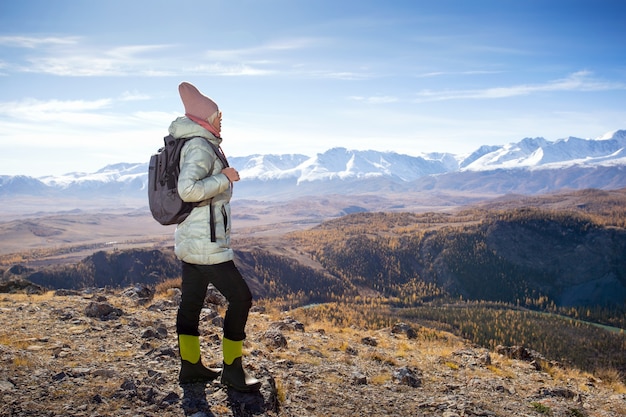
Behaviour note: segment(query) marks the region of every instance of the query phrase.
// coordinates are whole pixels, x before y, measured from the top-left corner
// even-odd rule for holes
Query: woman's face
[[[214,128],[217,130],[218,134],[221,133],[221,128],[222,112],[220,111],[218,111],[218,113],[217,117],[215,117],[212,123]]]

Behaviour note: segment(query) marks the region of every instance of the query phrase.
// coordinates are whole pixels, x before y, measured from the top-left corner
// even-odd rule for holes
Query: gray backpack
[[[163,225],[178,224],[185,220],[198,203],[185,202],[181,199],[177,189],[178,177],[180,173],[180,166],[179,166],[181,151],[184,145],[192,137],[177,139],[169,135],[164,138],[164,146],[155,154],[151,156],[149,164],[148,181],[148,195],[149,205],[153,218]],[[223,152],[211,142],[207,140],[225,167],[229,166]],[[214,229],[212,204],[211,200],[211,229]],[[212,241],[214,237],[212,232]]]

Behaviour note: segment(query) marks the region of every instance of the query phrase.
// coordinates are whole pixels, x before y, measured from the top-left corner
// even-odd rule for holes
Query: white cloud
[[[388,96],[372,96],[368,97],[358,96],[352,96],[348,98],[351,100],[362,102],[369,104],[379,104],[394,103],[399,101],[398,97]]]
[[[366,80],[372,78],[372,75],[366,72],[360,73],[361,72],[341,71],[324,71],[316,70],[314,71],[301,71],[297,73],[306,77],[315,78],[326,79],[343,80],[347,81],[362,80]]]
[[[74,77],[79,76],[108,76],[137,75],[146,75],[145,69],[151,71],[159,59],[142,56],[168,48],[170,45],[135,45],[118,47],[107,49],[90,48],[86,45],[82,48],[78,47],[66,48],[51,48],[46,50],[39,56],[27,58],[21,69],[25,72],[44,73],[53,75]],[[164,68],[166,74],[172,68]],[[94,54],[93,49],[99,50]],[[157,74],[162,73],[158,69]]]
[[[42,37],[20,36],[0,36],[0,45],[3,45],[13,47],[19,47],[33,49],[42,46],[48,46],[61,45],[65,46],[70,45],[74,45],[78,43],[80,39],[79,37]]]
[[[224,49],[218,50],[218,49],[206,51],[205,56],[209,59],[219,61],[247,61],[261,57],[267,59],[268,54],[285,51],[301,50],[321,46],[327,42],[321,38],[293,38],[273,41],[253,47]]]
[[[598,91],[621,90],[626,89],[626,84],[619,82],[615,82],[596,80],[590,77],[592,74],[587,71],[579,71],[568,76],[568,77],[548,82],[544,84],[524,84],[505,87],[492,87],[483,89],[463,90],[444,90],[438,91],[424,90],[418,93],[415,102],[437,101],[467,99],[492,99],[512,97],[530,95],[536,93],[556,91],[576,91],[581,92]]]
[[[191,74],[209,75],[220,76],[253,76],[270,75],[276,73],[276,71],[257,68],[247,64],[226,64],[217,63],[213,64],[206,64],[185,68],[183,72]]]
[[[193,57],[172,57],[169,53],[165,59],[162,50],[173,49],[175,45],[162,44],[146,45],[126,45],[110,47],[94,47],[79,37],[57,38],[24,37],[0,37],[0,45],[36,49],[35,53],[22,58],[21,62],[6,62],[2,67],[10,67],[20,72],[40,73],[71,77],[118,76],[139,75],[156,77],[178,75],[182,73],[221,76],[265,76],[280,72],[269,66],[280,64],[273,56],[279,57],[283,52],[299,50],[319,45],[323,40],[311,38],[300,38],[271,42],[250,48],[215,50],[207,51],[199,61],[195,51]],[[180,62],[197,62],[199,64],[181,69]],[[184,54],[179,47],[175,52]],[[330,77],[339,78],[342,76],[334,74]],[[290,68],[286,63],[284,68]]]
[[[127,91],[123,93],[122,94],[119,99],[121,101],[140,101],[149,100],[152,98],[150,95],[139,93],[135,91],[131,92]]]
[[[175,114],[160,112],[137,111],[125,113],[116,108],[118,104],[130,100],[144,100],[149,97],[135,94],[125,93],[118,98],[104,98],[96,100],[46,100],[25,99],[18,101],[0,103],[0,137],[13,137],[18,130],[22,136],[30,136],[36,143],[49,142],[48,138],[56,135],[59,146],[80,144],[81,138],[98,134],[110,135],[115,132],[128,130],[133,131],[140,131],[146,129],[163,129],[164,124],[174,118]]]
[[[451,71],[445,72],[447,71],[436,71],[418,74],[414,76],[417,78],[430,78],[442,76],[447,76],[470,75],[482,75],[497,74],[502,72],[500,71],[476,70],[471,70],[467,71],[463,71],[457,72]]]
[[[363,80],[373,77],[366,72],[341,69],[327,69],[328,62],[317,60],[311,49],[320,49],[333,43],[329,39],[308,37],[288,39],[280,39],[251,47],[216,50],[209,50],[199,56],[196,49],[189,51],[183,47],[171,44],[104,46],[94,46],[86,39],[77,37],[55,38],[25,37],[0,37],[0,45],[21,47],[35,50],[27,55],[15,55],[6,59],[0,70],[44,74],[67,77],[136,76],[159,77],[193,75],[224,76],[267,76],[280,74],[308,78],[346,80]],[[180,62],[193,62],[194,65],[180,68]]]
[[[16,102],[8,102],[0,103],[0,113],[15,119],[26,121],[53,121],[57,120],[64,115],[75,115],[96,110],[101,110],[111,105],[111,99],[102,99],[93,101],[79,100],[64,101],[58,100],[51,100],[45,101],[33,99],[24,99]]]

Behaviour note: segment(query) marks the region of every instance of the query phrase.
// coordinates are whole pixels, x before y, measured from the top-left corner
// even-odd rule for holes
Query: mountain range
[[[511,193],[533,194],[561,189],[578,189],[587,188],[614,189],[626,187],[626,130],[616,130],[593,140],[572,137],[551,141],[541,138],[525,138],[518,142],[499,146],[482,146],[470,154],[434,153],[412,156],[392,152],[366,151],[335,148],[311,157],[299,154],[267,155],[255,155],[229,158],[230,164],[239,170],[242,180],[236,184],[238,198],[286,199],[302,195],[353,194],[390,191],[395,192],[475,192],[500,194]],[[93,173],[74,172],[59,176],[47,176],[36,178],[25,176],[0,176],[0,198],[21,195],[56,197],[60,196],[89,197],[113,195],[145,199],[147,183],[147,162],[111,164]]]

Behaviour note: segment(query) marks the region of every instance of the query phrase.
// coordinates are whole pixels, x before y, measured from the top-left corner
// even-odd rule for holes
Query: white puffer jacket
[[[178,185],[178,191],[182,199],[189,202],[206,202],[213,197],[212,204],[214,210],[215,242],[211,242],[210,205],[203,203],[193,209],[189,216],[177,226],[175,234],[175,255],[184,262],[195,264],[219,264],[233,259],[233,252],[230,246],[230,200],[233,192],[228,179],[221,171],[224,167],[207,140],[218,146],[222,138],[217,138],[210,132],[186,117],[179,117],[169,126],[169,133],[176,138],[194,137],[182,147]]]

